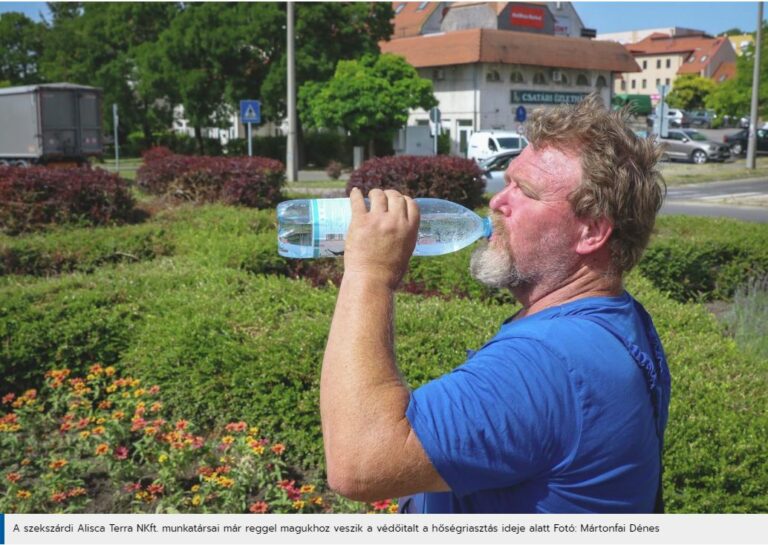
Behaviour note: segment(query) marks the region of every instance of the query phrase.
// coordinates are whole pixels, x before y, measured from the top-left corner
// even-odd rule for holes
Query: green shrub
[[[173,246],[162,229],[152,225],[131,226],[94,229],[90,228],[81,228],[55,231],[45,236],[31,235],[16,237],[0,237],[0,275],[23,275],[46,276],[76,271],[91,272],[102,265],[113,263],[147,261],[163,255],[171,255]]]
[[[768,225],[749,223],[722,218],[703,218],[683,216],[664,216],[657,220],[658,233],[654,235],[646,252],[637,268],[660,289],[678,301],[726,299],[732,296],[737,286],[758,275],[768,273]]]
[[[763,360],[768,360],[768,310],[768,275],[757,278],[753,278],[737,288],[734,296],[732,309],[724,317],[729,331],[739,347]]]

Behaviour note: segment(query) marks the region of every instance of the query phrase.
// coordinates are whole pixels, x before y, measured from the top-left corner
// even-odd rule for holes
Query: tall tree
[[[755,44],[750,44],[742,55],[736,59],[736,77],[717,86],[710,94],[706,100],[707,107],[714,109],[720,116],[727,115],[733,117],[738,117],[748,115],[751,105]],[[759,95],[759,113],[760,117],[768,115],[768,43],[764,40],[761,56]],[[764,36],[768,35],[768,25],[764,24],[763,31]]]
[[[339,61],[333,78],[324,84],[316,82],[305,85],[301,91],[303,120],[306,124],[327,128],[345,128],[359,144],[367,143],[369,147],[369,156],[373,156],[373,142],[376,137],[390,137],[407,122],[409,109],[419,107],[427,109],[437,105],[431,81],[420,77],[415,69],[402,57],[390,54],[378,56],[367,55],[357,61]]]
[[[40,76],[38,62],[42,51],[43,37],[45,29],[43,24],[34,22],[23,14],[14,12],[0,13],[0,81],[8,85],[22,85],[40,82]]]
[[[310,82],[325,82],[331,78],[340,60],[358,59],[365,55],[377,55],[379,51],[378,42],[389,39],[393,31],[392,21],[394,14],[391,2],[317,2],[313,3],[297,3],[295,11],[296,77],[297,89]],[[282,119],[286,114],[286,30],[282,24],[274,28],[273,38],[280,47],[276,61],[272,63],[263,85],[261,95],[264,101],[264,112],[266,117],[273,120]],[[299,119],[298,127],[299,151],[299,163],[304,164],[302,119]],[[281,4],[281,9],[285,15],[285,7]]]
[[[90,3],[76,9],[58,9],[54,13],[53,23],[47,35],[45,53],[41,62],[43,73],[49,81],[65,81],[96,86],[103,89],[105,114],[113,104],[118,104],[121,121],[121,135],[137,129],[142,130],[147,146],[151,143],[153,130],[170,124],[170,108],[155,96],[140,91],[138,87],[137,57],[145,43],[152,43],[165,30],[179,10],[179,3],[142,3],[138,2]],[[104,115],[108,126],[112,124],[112,115]]]
[[[715,82],[711,79],[694,74],[686,74],[675,80],[673,89],[667,98],[667,103],[674,108],[679,108],[687,110],[695,110],[704,108],[706,99],[716,86]]]

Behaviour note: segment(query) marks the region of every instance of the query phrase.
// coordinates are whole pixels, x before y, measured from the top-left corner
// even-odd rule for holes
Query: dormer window
[[[706,55],[702,55],[701,59],[700,60],[702,63],[706,61],[708,58],[708,56]]]
[[[486,81],[489,82],[499,82],[501,81],[501,77],[498,71],[494,70],[490,70],[487,74],[486,77]]]
[[[426,8],[429,3],[430,2],[421,2],[416,11],[422,11]]]
[[[543,73],[539,72],[534,75],[533,84],[546,85],[547,83],[546,77]]]
[[[395,15],[399,14],[406,6],[405,2],[401,4],[396,7],[395,11]]]
[[[518,71],[512,71],[510,79],[511,83],[525,83],[525,80],[522,73]]]
[[[589,86],[589,81],[588,77],[584,74],[580,74],[577,76],[576,85],[579,86]]]

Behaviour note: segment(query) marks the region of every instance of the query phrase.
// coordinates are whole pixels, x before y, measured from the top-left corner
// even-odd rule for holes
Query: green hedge
[[[768,226],[722,218],[708,218],[681,216],[662,216],[657,221],[658,234],[654,235],[647,251],[638,266],[639,270],[657,286],[678,301],[699,300],[730,299],[737,287],[751,278],[768,273]]]
[[[80,373],[97,360],[162,386],[167,406],[177,414],[210,424],[245,419],[288,445],[287,458],[308,476],[321,476],[323,469],[317,399],[320,366],[337,289],[315,289],[307,282],[268,274],[270,267],[282,275],[287,262],[275,254],[274,211],[239,210],[218,206],[186,207],[158,215],[151,223],[173,248],[175,255],[145,262],[108,264],[87,275],[79,273],[51,278],[5,277],[0,283],[0,371],[14,391],[36,386],[46,369],[67,366]],[[627,285],[653,315],[667,350],[674,383],[666,447],[664,484],[669,512],[766,512],[768,508],[768,424],[763,407],[768,406],[768,363],[742,353],[703,306],[671,301],[638,272],[631,274]],[[498,297],[483,298],[465,273],[470,250],[441,258],[413,260],[410,278],[422,279],[443,297],[423,297],[404,293],[398,295],[397,338],[398,362],[412,387],[450,370],[465,359],[465,349],[479,347],[515,309]],[[82,231],[84,247],[100,230]],[[680,229],[680,224],[660,222],[660,231]],[[464,288],[471,299],[447,298]]]
[[[147,261],[159,256],[170,255],[173,251],[173,244],[163,229],[153,225],[102,228],[79,228],[58,230],[46,235],[30,235],[14,237],[0,236],[0,275],[22,275],[45,276],[76,271],[91,272],[103,265],[113,263]]]

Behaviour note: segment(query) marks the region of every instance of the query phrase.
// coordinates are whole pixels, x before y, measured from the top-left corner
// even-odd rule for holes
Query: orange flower
[[[98,409],[105,410],[110,409],[112,405],[112,401],[108,400],[102,400],[98,405]]]
[[[302,500],[295,500],[292,505],[294,509],[299,510],[303,509],[305,502]]]
[[[277,443],[271,447],[271,451],[277,455],[281,455],[285,450],[285,446],[281,443]]]
[[[305,494],[309,494],[315,491],[315,486],[313,485],[304,485],[300,488],[300,492]]]
[[[67,497],[68,497],[66,493],[62,492],[53,492],[51,495],[51,500],[56,503],[61,503],[65,501],[66,501]]]
[[[157,432],[157,428],[156,428],[152,426],[149,426],[144,429],[144,433],[147,435],[153,435]]]
[[[63,422],[60,426],[60,431],[62,432],[66,432],[70,430],[72,426],[71,425],[69,422]]]
[[[157,412],[161,409],[162,409],[163,404],[160,402],[155,402],[151,405],[150,410],[152,412]]]
[[[100,435],[104,433],[106,431],[105,430],[104,426],[97,426],[92,429],[92,434],[95,435]]]
[[[243,420],[238,422],[232,422],[228,423],[225,427],[226,431],[233,432],[245,432],[248,426]]]
[[[111,377],[112,376],[114,375],[116,371],[114,367],[110,366],[106,368],[105,369],[104,371],[106,375]]]
[[[311,500],[311,503],[319,506],[323,504],[323,499],[321,496],[317,496]]]
[[[83,429],[88,426],[90,422],[90,418],[85,417],[80,419],[79,419],[77,423],[77,428],[79,429]]]
[[[96,448],[94,453],[98,456],[107,454],[109,451],[109,447],[107,443],[100,443]]]
[[[61,459],[55,459],[49,464],[49,468],[53,470],[57,470],[62,468],[66,466],[68,464],[67,460],[63,459],[59,458]]]
[[[2,403],[5,404],[10,404],[15,398],[16,397],[14,393],[9,393],[2,397]]]
[[[156,483],[152,483],[154,484],[150,484],[147,488],[147,492],[154,495],[158,495],[162,494],[164,490],[164,486],[162,484]]]
[[[112,418],[115,420],[122,420],[125,416],[125,415],[124,411],[118,410],[119,411],[115,411],[112,415]]]
[[[97,363],[89,367],[89,372],[96,375],[100,375],[103,370],[102,366]]]
[[[176,430],[184,430],[188,427],[189,423],[189,421],[182,419],[181,419],[176,422],[175,426]]]
[[[160,387],[157,385],[152,385],[154,386],[150,387],[149,392],[150,394],[154,395],[160,392]]]
[[[21,475],[19,473],[15,472],[11,472],[6,475],[7,480],[11,482],[11,483],[15,483],[19,481],[21,479]]]
[[[31,497],[31,493],[27,490],[18,490],[16,496],[19,499],[27,499]]]
[[[76,487],[71,489],[67,492],[67,497],[75,497],[79,496],[86,495],[87,492],[85,488],[80,487]]]
[[[222,443],[228,445],[232,444],[234,441],[234,437],[232,436],[224,436],[222,439]]]
[[[267,503],[263,501],[258,501],[250,505],[249,511],[253,513],[266,513],[269,507]]]

